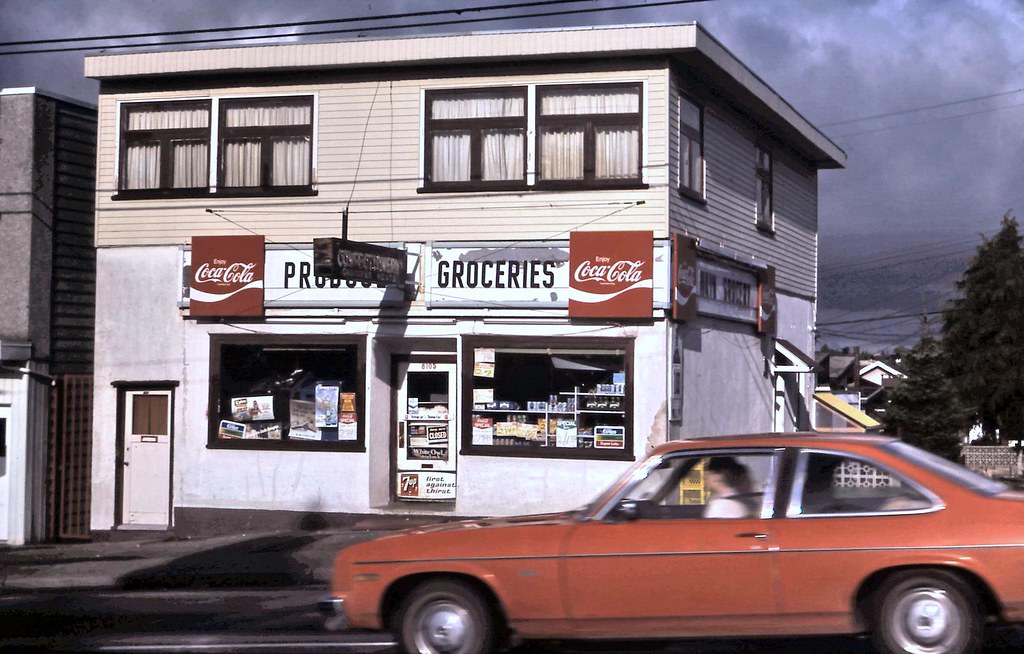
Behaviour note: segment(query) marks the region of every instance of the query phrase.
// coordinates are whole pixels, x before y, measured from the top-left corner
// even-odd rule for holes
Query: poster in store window
[[[472,441],[472,445],[493,445],[494,429],[493,417],[474,416],[473,420]]]
[[[232,416],[233,420],[242,422],[251,421],[274,420],[273,396],[267,395],[259,396],[237,397],[231,399],[232,409]]]
[[[473,391],[473,404],[485,404],[494,402],[494,389],[475,389]]]
[[[315,402],[309,401],[292,399],[289,404],[290,420],[290,426],[289,437],[294,439],[315,440],[320,440],[321,436],[319,429],[316,427],[315,406]]]
[[[275,422],[267,424],[248,424],[246,428],[245,438],[250,439],[275,440],[281,440],[283,432],[282,427],[280,423]]]
[[[594,427],[595,449],[624,449],[625,443],[625,430],[624,426],[598,425]]]
[[[570,447],[574,448],[578,446],[577,438],[578,430],[576,420],[558,420],[556,427],[556,447]]]
[[[342,412],[339,417],[338,432],[338,440],[349,441],[357,440],[358,436],[358,425],[356,413],[352,412]]]
[[[317,384],[315,388],[315,426],[319,428],[335,428],[338,426],[339,392],[339,387],[335,385],[323,385]]]
[[[219,424],[219,430],[218,432],[219,438],[226,439],[233,439],[242,438],[245,436],[246,426],[245,424],[228,420],[221,420]]]

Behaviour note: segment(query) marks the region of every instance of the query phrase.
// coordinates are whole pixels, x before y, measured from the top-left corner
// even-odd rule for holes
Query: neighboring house
[[[816,405],[815,428],[821,431],[874,431],[880,429],[888,402],[888,392],[897,381],[907,376],[892,364],[885,361],[861,358],[859,351],[853,353],[824,351],[819,354],[816,366],[818,373],[818,384],[815,395]]]
[[[809,427],[814,380],[809,362],[815,316],[818,170],[843,167],[844,153],[700,26],[689,24],[473,34],[88,57],[85,74],[99,80],[97,368],[92,529],[173,527],[182,532],[295,522],[302,516],[425,511],[454,515],[502,514],[568,508],[587,502],[625,467],[659,442],[688,436]],[[350,241],[312,245],[315,238],[341,236],[345,224]]]
[[[12,544],[58,538],[89,537],[93,328],[95,250],[93,245],[96,109],[30,87],[0,90],[0,307],[0,462],[0,541]]]

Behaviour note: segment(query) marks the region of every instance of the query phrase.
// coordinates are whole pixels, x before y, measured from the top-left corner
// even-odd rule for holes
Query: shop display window
[[[319,342],[314,336],[284,341],[255,340],[248,338],[214,337],[211,347],[211,382],[209,443],[211,447],[251,449],[299,449],[360,451],[364,449],[363,414],[364,398],[363,347],[361,342]]]
[[[535,339],[524,340],[522,345],[507,341],[467,339],[464,358],[465,418],[462,436],[463,452],[472,454],[629,460],[633,458],[630,361],[631,349],[629,342],[618,340],[612,343],[559,339],[546,348]]]

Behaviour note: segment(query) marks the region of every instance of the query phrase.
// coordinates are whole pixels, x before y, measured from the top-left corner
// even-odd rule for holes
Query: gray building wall
[[[697,84],[673,76],[669,94],[670,148],[669,220],[671,232],[692,235],[745,256],[756,258],[776,268],[778,290],[813,300],[816,296],[817,239],[817,174],[816,169],[728,105],[723,104]],[[681,92],[704,107],[704,152],[706,164],[706,203],[697,202],[681,196],[677,191],[679,176],[679,99]],[[776,231],[768,234],[755,226],[755,149],[758,144],[766,146],[773,154],[773,205]]]

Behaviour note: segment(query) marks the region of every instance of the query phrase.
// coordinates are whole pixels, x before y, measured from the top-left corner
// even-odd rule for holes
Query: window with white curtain
[[[760,228],[770,231],[774,230],[773,209],[773,169],[771,152],[761,147],[755,147],[755,213],[756,225]]]
[[[684,192],[689,191],[701,198],[704,196],[703,122],[703,108],[685,97],[680,97],[679,104],[679,133],[680,187]]]
[[[600,187],[639,183],[641,179],[642,108],[640,84],[538,86],[538,184],[564,184]]]
[[[122,105],[119,191],[150,191],[195,190],[208,188],[211,119],[210,100],[143,103],[126,103]]]
[[[228,190],[241,189],[287,189],[312,187],[313,96],[291,97],[224,99],[220,103],[218,187]]]
[[[525,185],[527,107],[525,87],[428,91],[426,97],[425,185],[430,188],[497,188],[520,187]]]

